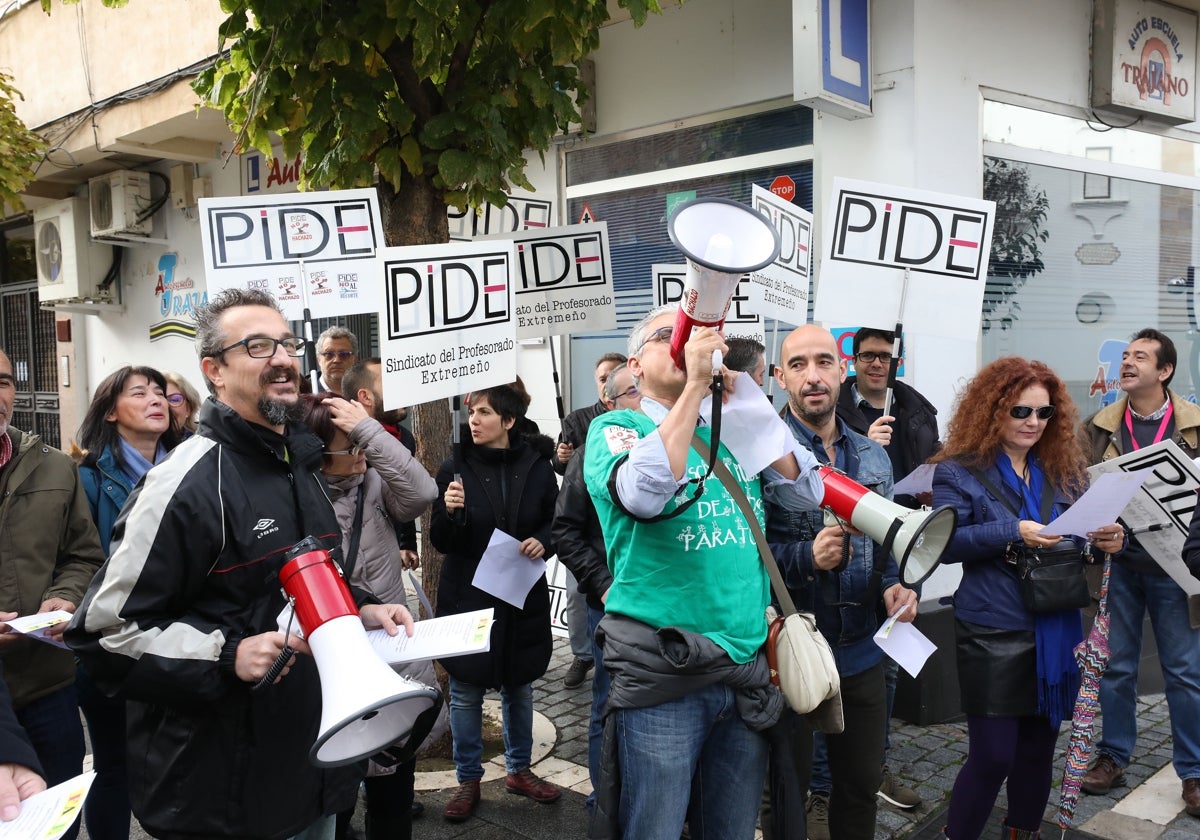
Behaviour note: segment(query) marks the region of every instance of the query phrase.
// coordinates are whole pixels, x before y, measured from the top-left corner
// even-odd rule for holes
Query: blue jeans
[[[1104,731],[1097,748],[1123,767],[1130,763],[1137,736],[1136,706],[1138,669],[1142,645],[1143,617],[1148,608],[1161,664],[1172,730],[1174,768],[1180,779],[1200,778],[1200,630],[1190,629],[1186,594],[1171,578],[1136,573],[1114,563],[1111,568],[1108,594],[1111,658],[1100,685],[1100,700]]]
[[[568,636],[572,653],[575,658],[587,661],[593,661],[593,648],[588,620],[589,609],[585,596],[578,591],[578,585],[572,573],[564,567],[566,583],[566,616]]]
[[[483,742],[482,735],[482,706],[486,688],[462,682],[450,677],[450,720],[453,739],[453,754],[459,783],[481,779],[484,774],[482,763]],[[510,775],[529,768],[531,762],[533,713],[532,684],[514,686],[501,686],[501,693],[506,770]]]
[[[753,837],[766,769],[767,743],[763,736],[748,729],[735,708],[733,689],[716,683],[681,698],[647,708],[614,710],[621,786],[619,818],[623,836],[645,840],[678,840],[685,818],[695,840],[745,840]]]
[[[593,673],[591,713],[588,732],[588,767],[593,790],[587,798],[585,805],[589,813],[595,808],[595,790],[599,782],[601,771],[601,752],[603,729],[603,713],[608,700],[611,679],[603,665],[602,649],[596,642],[596,629],[600,621],[604,616],[604,611],[589,607],[587,611],[587,624],[595,667]]]
[[[108,697],[97,687],[87,671],[81,665],[76,672],[76,684],[80,707],[85,717],[92,747],[93,767],[97,775],[84,805],[84,820],[90,840],[127,840],[130,832],[130,808],[127,778],[126,755],[126,702],[122,699]]]
[[[81,774],[85,750],[83,728],[80,718],[77,689],[72,685],[33,701],[16,712],[17,719],[25,730],[43,768],[47,787],[51,787]],[[67,840],[75,840],[80,829],[77,822],[62,836]]]

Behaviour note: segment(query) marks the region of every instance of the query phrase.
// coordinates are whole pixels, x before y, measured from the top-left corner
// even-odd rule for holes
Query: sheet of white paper
[[[933,476],[935,469],[935,464],[921,464],[893,486],[893,495],[911,495],[915,496],[921,493],[932,493]]]
[[[1108,473],[1101,475],[1093,481],[1090,487],[1069,509],[1046,525],[1042,532],[1047,535],[1071,535],[1084,536],[1100,527],[1114,523],[1121,515],[1141,486],[1153,473],[1153,469],[1149,468],[1133,472],[1123,473]]]
[[[89,771],[24,800],[21,804],[21,812],[17,819],[10,822],[0,821],[0,840],[57,840],[72,826],[80,814],[84,800],[96,776],[95,771]]]
[[[66,649],[67,645],[59,640],[51,638],[48,634],[49,627],[71,620],[72,614],[62,609],[49,612],[24,616],[12,619],[6,622],[12,630],[26,635],[34,639]]]
[[[910,622],[898,622],[899,617],[910,607],[905,606],[895,614],[887,619],[873,637],[876,644],[890,657],[915,678],[920,672],[930,655],[938,648]]]
[[[494,619],[494,609],[488,608],[479,611],[422,620],[415,623],[413,637],[408,637],[402,632],[390,637],[383,629],[368,631],[367,636],[373,648],[390,665],[420,660],[440,659],[490,650],[490,634]]]
[[[494,529],[471,585],[519,608],[523,607],[528,594],[538,579],[544,576],[546,563],[542,560],[533,560],[520,553],[520,542],[500,529]]]
[[[791,451],[791,433],[763,391],[746,372],[742,372],[735,380],[728,402],[722,405],[721,441],[735,458],[746,475],[755,476],[766,467]]]

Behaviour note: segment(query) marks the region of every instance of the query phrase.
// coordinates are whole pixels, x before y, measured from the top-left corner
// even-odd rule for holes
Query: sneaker
[[[1125,784],[1125,775],[1122,769],[1116,765],[1115,760],[1109,755],[1101,752],[1092,766],[1087,772],[1081,781],[1081,788],[1083,792],[1093,795],[1101,795],[1106,794],[1115,786],[1121,786]]]
[[[829,794],[821,792],[810,792],[806,807],[806,812],[808,840],[831,840],[829,828]]]
[[[575,658],[570,666],[564,679],[564,688],[573,689],[580,687],[587,678],[594,665],[593,660],[586,660],[579,658]]]
[[[463,822],[472,816],[478,805],[480,798],[480,780],[470,780],[460,784],[446,805],[443,814],[446,820],[452,822]]]
[[[527,768],[517,773],[506,775],[506,790],[510,793],[529,797],[540,803],[550,803],[558,800],[561,796],[561,788],[540,778]]]
[[[914,808],[922,804],[922,799],[913,789],[905,785],[893,775],[888,767],[884,766],[880,786],[877,795],[883,800],[893,806],[906,810]]]

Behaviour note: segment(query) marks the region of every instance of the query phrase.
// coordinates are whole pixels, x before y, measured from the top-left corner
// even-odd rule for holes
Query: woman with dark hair
[[[470,394],[468,424],[462,439],[460,457],[444,461],[436,478],[440,496],[433,504],[430,536],[435,547],[446,555],[442,566],[438,602],[439,617],[493,607],[495,619],[489,652],[443,660],[442,664],[449,673],[453,751],[459,785],[444,809],[445,818],[456,823],[470,818],[478,804],[483,773],[482,704],[486,690],[498,687],[501,696],[508,791],[544,803],[557,801],[562,791],[531,772],[533,710],[531,682],[545,673],[552,650],[548,588],[544,576],[538,578],[520,609],[471,585],[494,530],[502,531],[520,542],[520,552],[532,562],[551,554],[550,531],[557,495],[557,482],[549,462],[555,445],[546,435],[519,433],[528,403],[513,386],[503,385]]]
[[[130,492],[152,466],[162,461],[179,440],[179,428],[174,424],[166,395],[167,382],[161,372],[146,366],[123,366],[108,376],[97,388],[79,431],[79,445],[82,449],[81,478],[106,557],[109,551],[112,528]],[[84,820],[89,836],[95,840],[128,840],[130,811],[126,777],[125,742],[125,702],[120,699],[106,697],[93,683],[84,668],[76,669],[80,705],[87,723],[97,778],[84,805]]]
[[[1043,363],[1014,357],[999,359],[982,369],[961,394],[942,449],[934,458],[934,506],[954,505],[959,526],[942,559],[962,566],[962,580],[955,595],[957,656],[962,707],[968,719],[969,753],[952,790],[945,836],[951,840],[976,840],[985,828],[1001,786],[1007,781],[1008,809],[1001,831],[1002,839],[1037,838],[1051,787],[1052,764],[1060,723],[1070,715],[1080,679],[1072,649],[1083,639],[1079,609],[1032,613],[1022,599],[1012,552],[1022,546],[1051,547],[1064,538],[1042,534],[1043,526],[1062,511],[1087,488],[1086,463],[1074,433],[1079,416],[1062,380]],[[1123,528],[1113,523],[1086,535],[1099,552],[1116,553],[1124,547]],[[1043,502],[1052,500],[1048,515]]]
[[[422,514],[436,496],[437,488],[432,478],[408,450],[357,402],[345,400],[330,392],[301,395],[305,423],[324,441],[323,471],[343,536],[343,555],[350,583],[374,595],[382,603],[404,603],[406,599],[400,550],[394,523],[410,521]],[[412,835],[412,812],[416,757],[393,768],[382,768],[372,763],[365,780],[367,840],[408,840]],[[437,684],[431,661],[412,663],[400,673],[431,685]],[[344,833],[349,818],[339,814],[339,830]]]

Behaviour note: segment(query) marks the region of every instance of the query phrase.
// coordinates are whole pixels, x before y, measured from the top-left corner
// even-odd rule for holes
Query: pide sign
[[[482,242],[381,249],[384,284],[380,317],[385,409],[425,402],[512,381],[516,378],[515,337],[512,279],[516,273],[512,241]]]
[[[749,300],[750,275],[742,275],[726,313],[722,333],[727,337],[747,337],[765,344],[765,332],[762,318],[750,309]],[[682,298],[688,265],[654,264],[652,268],[653,280],[653,307],[669,303],[678,303]]]
[[[991,201],[835,178],[831,207],[835,217],[825,225],[824,257],[817,285],[814,316],[825,323],[858,323],[864,326],[888,329],[901,320],[910,332],[970,339],[977,334],[995,211]]]
[[[1142,115],[1169,124],[1189,123],[1196,119],[1196,55],[1198,36],[1198,13],[1165,3],[1148,0],[1094,0],[1093,37],[1092,100],[1093,106]]]
[[[377,308],[380,289],[377,258],[383,239],[375,189],[201,199],[199,203],[202,243],[209,294],[232,288],[254,289],[272,293],[290,320],[302,319],[306,302],[315,316],[326,317],[372,311]]]

